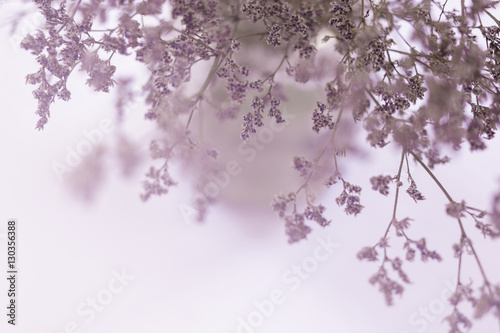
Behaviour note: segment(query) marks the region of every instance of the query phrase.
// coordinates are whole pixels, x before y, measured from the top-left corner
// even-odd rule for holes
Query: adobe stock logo
[[[408,323],[413,328],[409,331],[406,330],[399,333],[407,333],[414,332],[423,333],[435,322],[441,322],[444,318],[446,314],[450,312],[452,307],[449,301],[449,297],[452,295],[456,288],[456,280],[453,284],[449,279],[444,281],[445,286],[441,290],[438,297],[436,297],[428,302],[425,306],[420,306],[417,311],[412,312],[408,319]]]
[[[135,279],[135,276],[131,275],[124,269],[120,271],[114,270],[111,271],[113,277],[109,279],[107,285],[103,288],[99,290],[93,295],[88,297],[78,305],[75,311],[76,314],[79,318],[75,320],[68,321],[61,330],[57,331],[57,333],[82,333],[88,324],[95,320],[99,315],[99,314],[104,312],[107,307],[110,307],[113,300],[128,287],[129,283]]]
[[[85,129],[82,132],[83,136],[86,138],[78,142],[75,148],[66,145],[66,149],[67,153],[64,162],[62,163],[58,161],[53,161],[51,165],[53,171],[60,182],[63,180],[63,175],[69,172],[80,164],[83,158],[91,153],[95,147],[103,141],[105,134],[111,133],[114,129],[111,120],[104,118],[99,122],[99,128],[96,128],[89,131]]]
[[[318,244],[314,249],[313,253],[302,260],[300,264],[296,264],[282,273],[281,278],[281,283],[284,287],[272,289],[267,299],[255,300],[254,304],[254,310],[249,313],[245,316],[238,317],[238,321],[236,329],[236,333],[256,333],[258,329],[265,323],[266,319],[272,316],[278,306],[283,304],[287,301],[289,294],[299,290],[304,281],[308,280],[319,268],[322,262],[327,261],[334,252],[340,245],[331,238],[331,234],[325,239],[318,238]]]

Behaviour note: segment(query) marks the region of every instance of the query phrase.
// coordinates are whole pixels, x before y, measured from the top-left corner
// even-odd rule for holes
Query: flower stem
[[[461,237],[469,240],[470,248],[479,268],[480,271],[483,278],[484,283],[487,287],[491,295],[492,293],[491,288],[480,260],[474,247],[463,226],[460,216],[458,216],[457,219],[459,226],[461,230]],[[445,195],[451,204],[456,204],[456,202],[454,201],[446,190],[429,168],[427,166],[415,153],[411,152],[411,154],[416,160],[426,171],[431,177]]]
[[[392,225],[396,218],[396,214],[398,201],[399,193],[400,186],[397,185],[396,189],[395,200],[394,205],[392,218],[384,234],[384,239],[386,238],[389,231]],[[397,176],[396,177],[396,183],[399,184],[401,176],[402,168],[406,151],[403,149],[401,156],[401,159],[399,167]]]
[[[493,22],[494,20],[496,24],[500,27],[500,21],[492,14],[487,10],[485,8],[484,11],[489,17],[493,19]]]
[[[194,96],[195,100],[194,104],[196,105],[200,100],[203,94],[208,87],[220,65],[224,59],[219,55],[215,57],[215,58],[209,73],[204,82],[198,93]],[[185,129],[188,129],[189,126],[193,116],[195,110],[194,106],[190,113]]]
[[[343,112],[343,107],[341,107],[336,120],[330,139],[321,152],[314,160],[316,164],[317,166],[317,164],[330,145],[334,140],[338,126],[339,123]],[[297,195],[307,184],[312,176],[313,172],[314,174],[314,168],[309,174],[306,180],[305,181],[296,192]],[[336,166],[336,170],[338,170],[337,165]],[[336,160],[335,158],[335,162],[336,164]]]
[[[453,204],[456,203],[451,197],[444,187],[432,172],[427,166],[415,153],[411,152],[410,153],[415,159],[426,171],[428,173],[438,186],[445,195],[449,201],[449,202]]]

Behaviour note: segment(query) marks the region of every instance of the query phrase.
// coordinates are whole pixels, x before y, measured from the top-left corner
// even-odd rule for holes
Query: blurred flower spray
[[[453,247],[459,266],[456,288],[450,299],[454,311],[447,317],[452,332],[461,332],[471,327],[471,321],[460,309],[466,301],[475,309],[473,316],[478,318],[490,312],[500,320],[500,285],[490,282],[464,224],[466,216],[488,240],[500,236],[500,193],[494,197],[492,209],[476,208],[455,200],[433,173],[433,166],[451,162],[442,152],[449,148],[458,150],[467,144],[472,151],[487,149],[486,142],[494,137],[500,114],[500,23],[495,15],[496,2],[463,0],[458,4],[435,1],[403,1],[337,0],[331,1],[239,0],[147,0],[71,1],[33,0],[45,20],[44,28],[23,38],[21,46],[35,56],[41,68],[26,77],[27,83],[37,86],[33,93],[38,103],[36,128],[41,130],[48,124],[51,104],[58,99],[68,101],[71,97],[67,79],[78,69],[86,75],[86,84],[96,91],[111,92],[118,85],[117,120],[123,122],[125,105],[134,98],[134,79],[121,77],[115,60],[120,57],[142,64],[147,74],[142,97],[147,108],[145,119],[155,123],[157,129],[148,147],[153,163],[147,172],[142,200],[166,193],[179,182],[169,173],[173,164],[181,164],[194,185],[192,208],[200,222],[205,219],[209,207],[218,199],[239,198],[248,201],[264,197],[263,190],[273,190],[272,208],[284,222],[289,243],[301,241],[311,232],[311,221],[325,227],[332,223],[325,214],[326,207],[315,198],[330,188],[340,191],[335,203],[349,215],[361,214],[366,203],[362,202],[361,188],[344,177],[341,162],[361,149],[355,138],[362,130],[370,147],[381,148],[391,145],[398,148],[401,155],[396,174],[374,175],[370,180],[373,189],[382,195],[394,197],[394,208],[385,233],[375,245],[362,248],[358,255],[359,260],[377,261],[381,264],[370,280],[383,294],[388,305],[405,290],[403,285],[410,282],[396,250],[389,250],[389,234],[393,233],[401,240],[405,261],[412,262],[418,254],[422,261],[443,260],[437,252],[428,248],[426,238],[414,239],[411,235],[411,219],[398,217],[398,200],[402,189],[417,202],[425,199],[411,174],[410,159],[423,169],[448,200],[446,211],[456,221],[461,235]],[[472,255],[484,281],[478,284],[465,284],[461,265],[464,254]],[[290,192],[290,175],[283,171],[283,157],[301,180]],[[127,156],[128,148],[119,147],[124,165],[132,165],[136,155]],[[132,148],[132,143],[122,137],[122,144]]]

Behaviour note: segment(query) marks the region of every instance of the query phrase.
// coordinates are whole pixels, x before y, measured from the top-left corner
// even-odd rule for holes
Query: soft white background
[[[18,318],[16,328],[6,324],[6,281],[2,277],[0,285],[0,332],[64,333],[67,323],[76,322],[78,327],[74,332],[155,332],[204,333],[235,332],[240,317],[246,319],[256,308],[254,303],[268,299],[275,288],[284,291],[286,300],[253,332],[394,332],[448,332],[447,324],[440,321],[452,310],[447,303],[423,330],[409,322],[410,317],[421,308],[439,304],[442,291],[455,281],[457,261],[452,256],[451,245],[459,239],[459,231],[455,221],[444,214],[445,198],[423,171],[414,164],[412,173],[427,201],[416,204],[404,192],[397,217],[409,216],[415,220],[410,232],[417,239],[425,234],[430,248],[439,250],[445,260],[441,263],[404,263],[412,281],[394,307],[386,307],[382,296],[367,280],[379,266],[359,262],[355,257],[361,247],[374,244],[383,234],[392,214],[393,196],[383,198],[371,190],[368,181],[371,175],[396,173],[400,154],[390,148],[365,157],[342,160],[344,173],[348,180],[363,187],[362,202],[367,208],[357,218],[347,217],[334,203],[336,192],[322,198],[334,223],[326,229],[315,228],[308,240],[292,246],[287,244],[281,221],[266,207],[241,204],[237,209],[222,202],[210,212],[208,221],[201,225],[187,221],[180,215],[179,206],[190,201],[188,186],[180,186],[167,196],[144,203],[139,200],[142,176],[147,164],[128,181],[119,177],[117,166],[110,166],[107,179],[92,202],[83,202],[68,189],[67,182],[59,182],[50,165],[55,161],[63,162],[67,153],[66,146],[74,147],[85,138],[81,131],[97,128],[102,119],[115,119],[111,97],[94,93],[80,81],[72,82],[73,99],[69,103],[56,102],[47,128],[40,132],[34,130],[36,104],[31,94],[32,86],[25,86],[25,75],[37,69],[33,56],[17,48],[23,34],[33,28],[37,17],[28,13],[28,22],[13,34],[3,27],[0,38],[0,94],[2,102],[0,117],[0,230],[1,268],[5,271],[5,233],[7,219],[16,218],[19,228]],[[464,199],[472,206],[490,208],[490,195],[498,188],[499,140],[489,143],[488,152],[471,154],[465,151],[450,164],[436,169],[436,174],[456,200]],[[340,246],[293,292],[282,277],[284,273],[313,255],[319,240],[330,237]],[[75,312],[79,306],[105,289],[113,278],[113,271],[124,270],[135,278],[90,322]],[[482,242],[471,221],[465,221],[491,281],[500,281],[498,262],[499,243]],[[498,322],[489,317],[474,324],[473,332],[493,332],[499,330]],[[467,256],[463,267],[480,283],[475,263]],[[136,132],[147,133],[139,107]],[[293,183],[282,191],[294,191],[300,183]],[[113,133],[105,136],[106,143],[112,143],[115,137]],[[2,16],[2,26],[7,23],[6,9]]]

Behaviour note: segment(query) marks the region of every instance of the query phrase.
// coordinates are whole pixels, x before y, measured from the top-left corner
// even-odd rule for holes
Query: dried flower
[[[357,256],[359,260],[377,261],[377,256],[378,254],[374,247],[364,247],[358,252]]]
[[[144,192],[141,196],[142,201],[146,201],[153,195],[160,195],[168,193],[169,187],[177,185],[177,183],[171,177],[169,173],[167,167],[167,163],[159,169],[154,168],[156,167],[151,166],[148,173],[146,175],[147,179],[143,183]]]
[[[455,218],[463,217],[464,215],[463,211],[464,212],[466,208],[465,202],[463,201],[460,203],[455,203],[457,202],[450,203],[446,205],[446,213],[451,216]]]
[[[388,175],[387,176],[379,175],[380,176],[370,178],[370,181],[372,185],[372,189],[376,191],[378,191],[383,195],[387,196],[389,192],[389,188],[388,184],[392,181],[392,177]]]
[[[398,280],[409,284],[409,278],[403,270],[403,259],[414,261],[418,251],[422,261],[442,260],[438,252],[428,249],[424,235],[415,240],[411,238],[410,218],[397,219],[402,167],[405,155],[410,153],[444,192],[443,188],[431,170],[435,165],[448,163],[450,158],[440,153],[449,147],[458,150],[467,142],[471,151],[488,149],[487,140],[493,139],[500,121],[500,28],[494,12],[497,1],[464,1],[459,12],[447,1],[412,1],[374,2],[343,0],[321,1],[273,0],[217,1],[211,0],[77,1],[67,10],[67,1],[34,0],[44,20],[45,26],[21,40],[20,46],[33,55],[37,69],[26,76],[26,84],[34,85],[33,95],[37,103],[37,130],[44,129],[50,117],[52,103],[71,100],[73,82],[68,80],[79,70],[93,91],[116,93],[118,121],[123,125],[124,109],[139,96],[144,98],[146,120],[154,122],[157,128],[149,147],[154,164],[146,173],[141,199],[148,200],[151,196],[166,194],[176,183],[168,172],[170,163],[180,162],[189,167],[195,193],[192,204],[198,220],[202,221],[222,188],[210,180],[224,173],[223,153],[203,145],[212,141],[209,116],[229,126],[239,117],[240,135],[249,151],[263,149],[259,142],[267,117],[273,130],[286,121],[283,112],[292,89],[323,87],[325,101],[303,107],[312,121],[312,132],[330,132],[330,138],[319,154],[307,159],[295,153],[292,166],[303,179],[297,189],[273,198],[272,208],[283,221],[290,244],[305,239],[311,231],[309,220],[326,227],[331,221],[325,214],[332,206],[315,202],[312,183],[321,175],[320,159],[330,154],[335,164],[324,184],[329,188],[342,179],[343,190],[334,200],[347,214],[357,216],[363,209],[360,200],[361,188],[344,180],[339,170],[345,167],[342,160],[350,154],[363,151],[355,138],[355,127],[364,129],[368,144],[377,149],[392,145],[403,151],[398,176],[368,175],[372,189],[387,197],[393,179],[397,187],[392,218],[384,234],[373,247],[365,247],[357,254],[360,260],[377,261],[378,251],[384,251],[381,266],[369,281],[379,287],[389,305],[395,296],[403,294],[403,286],[385,271],[390,268]],[[493,204],[489,212],[467,206],[464,201],[456,202],[447,194],[450,203],[446,207],[447,214],[460,220],[460,240],[452,247],[457,258],[473,253],[485,281],[476,300],[473,288],[459,283],[451,299],[454,309],[447,319],[453,332],[462,332],[473,324],[457,307],[463,299],[471,303],[476,319],[488,313],[500,317],[498,288],[489,282],[464,225],[466,217],[471,218],[478,231],[485,236],[500,237],[500,194],[493,195]],[[98,149],[85,164],[87,171],[74,181],[83,193],[90,195],[103,176],[103,149]],[[138,143],[119,135],[117,155],[124,175],[130,174],[139,163]],[[121,71],[126,60],[143,67],[146,77],[122,75]],[[425,199],[410,174],[408,166],[408,194],[415,202]],[[336,41],[328,52],[317,46],[320,39]],[[404,244],[401,250],[388,235],[392,230]],[[308,156],[318,148],[315,141],[307,145]],[[347,121],[345,115],[350,112],[354,122]],[[131,93],[133,86],[142,94]],[[399,249],[400,256],[389,256]],[[403,27],[411,27],[409,34]],[[193,130],[193,123],[201,130]]]
[[[325,207],[322,205],[315,206],[311,205],[307,205],[304,215],[306,219],[311,220],[317,222],[320,226],[324,227],[330,224],[332,222],[330,221],[323,217],[324,210],[325,212]]]
[[[294,169],[297,170],[300,174],[300,176],[305,178],[309,175],[313,168],[315,163],[307,160],[303,157],[294,157],[293,164]]]
[[[319,133],[320,129],[324,128],[333,129],[335,124],[333,121],[332,115],[331,114],[331,110],[327,109],[327,107],[325,104],[318,102],[317,104],[317,108],[315,109],[313,113],[312,118],[314,124],[312,128],[316,133]]]
[[[285,216],[286,210],[289,203],[295,202],[296,198],[296,197],[295,193],[291,192],[286,195],[282,194],[281,194],[277,196],[273,199],[272,206],[274,211],[277,212],[280,217],[281,217]]]
[[[344,210],[348,216],[352,214],[356,215],[362,211],[363,207],[360,203],[360,198],[359,196],[361,191],[361,187],[351,184],[342,179],[344,187],[343,192],[336,199],[337,204],[340,206],[345,206]]]
[[[406,192],[409,194],[412,199],[416,202],[419,200],[425,200],[425,198],[418,190],[416,184],[411,176],[411,175],[408,176],[410,183],[410,185]]]
[[[393,299],[394,295],[401,295],[404,290],[403,286],[394,280],[390,279],[385,268],[381,267],[376,274],[372,276],[368,281],[372,284],[377,284],[380,292],[384,295],[387,305],[393,305]]]
[[[296,214],[285,217],[286,224],[285,225],[285,231],[288,237],[289,237],[288,242],[291,243],[297,242],[305,238],[311,232],[311,228],[304,224],[304,215],[300,214]]]

